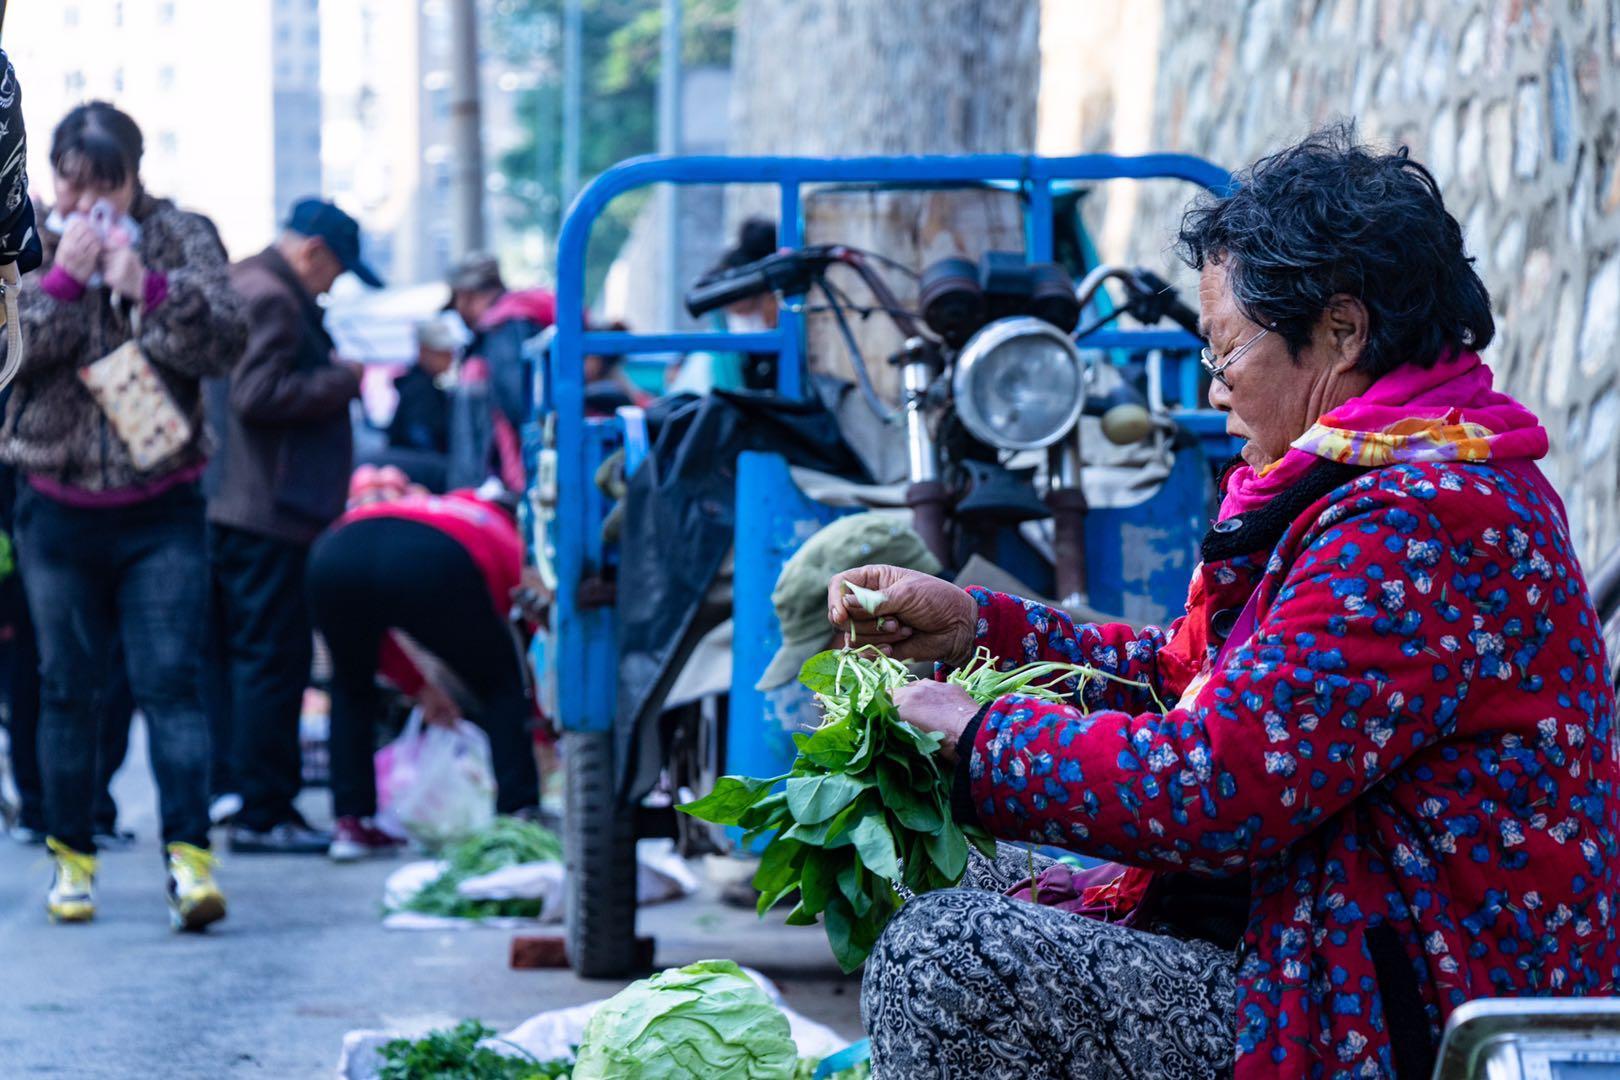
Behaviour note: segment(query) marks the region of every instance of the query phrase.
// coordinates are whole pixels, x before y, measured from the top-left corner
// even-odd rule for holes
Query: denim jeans
[[[25,485],[19,494],[16,521],[17,547],[40,653],[41,709],[38,752],[44,781],[46,828],[50,835],[78,851],[91,852],[97,778],[98,704],[111,680],[115,640],[123,639],[125,665],[135,702],[146,718],[164,841],[208,846],[209,731],[200,696],[199,671],[207,591],[202,501],[193,486],[180,487],[146,502],[125,508],[74,508],[50,499]]]

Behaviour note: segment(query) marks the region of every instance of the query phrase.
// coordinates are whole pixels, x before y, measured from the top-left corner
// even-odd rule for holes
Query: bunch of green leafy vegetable
[[[541,1061],[512,1044],[513,1055],[499,1052],[483,1044],[497,1034],[477,1020],[464,1020],[453,1029],[434,1031],[419,1039],[395,1039],[379,1048],[379,1080],[569,1080],[573,1063],[568,1059]]]
[[[562,842],[556,834],[539,825],[513,817],[499,817],[484,829],[452,847],[446,854],[446,869],[433,881],[405,902],[403,910],[441,916],[465,918],[514,917],[538,917],[543,903],[537,899],[476,900],[462,896],[458,890],[463,882],[506,867],[533,862],[560,862],[563,857]]]
[[[898,886],[917,894],[959,883],[967,867],[969,843],[994,858],[996,842],[982,829],[958,826],[950,812],[950,774],[937,759],[942,735],[920,730],[899,718],[892,692],[915,679],[905,665],[870,647],[821,652],[804,664],[799,680],[816,694],[825,722],[813,732],[793,736],[800,753],[789,774],[772,778],[722,777],[710,794],[679,809],[703,820],[745,829],[744,847],[772,833],[754,880],[761,914],[797,890],[800,898],[786,919],[790,925],[809,925],[822,918],[835,956],[846,973],[860,967],[903,898]],[[1068,679],[1083,681],[1103,673],[1077,665],[1042,663],[1003,672],[982,648],[971,662],[948,677],[981,704],[1012,692],[1058,701]]]

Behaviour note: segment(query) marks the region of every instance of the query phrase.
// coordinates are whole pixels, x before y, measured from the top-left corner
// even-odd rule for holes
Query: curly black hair
[[[1225,195],[1203,195],[1184,214],[1176,247],[1181,258],[1197,271],[1214,262],[1227,268],[1235,301],[1248,318],[1279,333],[1296,359],[1332,296],[1344,294],[1360,299],[1368,314],[1368,338],[1357,367],[1376,377],[1406,362],[1428,368],[1452,351],[1485,349],[1496,333],[1488,294],[1464,249],[1461,227],[1446,209],[1436,181],[1425,167],[1409,158],[1406,147],[1387,154],[1358,143],[1353,123],[1341,123],[1315,132],[1294,146],[1263,158],[1235,178],[1235,187]]]

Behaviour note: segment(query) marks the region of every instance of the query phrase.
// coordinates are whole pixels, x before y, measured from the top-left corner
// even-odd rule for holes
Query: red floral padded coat
[[[1007,696],[985,712],[964,765],[976,815],[999,838],[1028,839],[1157,871],[1250,875],[1250,920],[1238,949],[1237,1078],[1406,1076],[1421,1070],[1450,1011],[1473,997],[1507,995],[1611,995],[1616,989],[1617,798],[1614,705],[1599,628],[1557,498],[1531,463],[1398,465],[1356,474],[1320,467],[1267,539],[1263,522],[1227,519],[1208,537],[1185,616],[1167,630],[1072,624],[1066,615],[1005,595],[973,590],[981,608],[977,642],[1005,661],[1077,660],[1150,685],[1174,709],[1162,714],[1146,691],[1097,680],[1086,686],[1083,708]],[[1253,591],[1258,590],[1257,635],[1228,652],[1223,669],[1200,677]]]

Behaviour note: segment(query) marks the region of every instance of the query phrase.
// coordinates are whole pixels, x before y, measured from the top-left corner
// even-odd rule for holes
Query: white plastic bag
[[[488,738],[479,727],[459,718],[452,726],[424,725],[420,710],[413,711],[401,736],[377,752],[376,765],[379,800],[379,822],[383,828],[404,834],[433,852],[467,837],[488,825],[494,818],[495,784]]]

